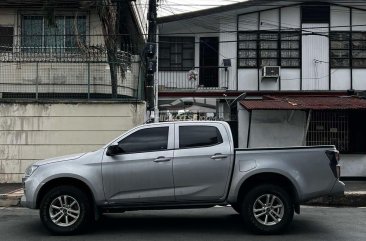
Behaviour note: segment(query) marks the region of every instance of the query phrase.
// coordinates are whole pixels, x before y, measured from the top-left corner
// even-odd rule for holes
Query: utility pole
[[[148,31],[148,37],[146,46],[145,51],[145,56],[147,69],[146,70],[146,80],[145,84],[147,105],[148,105],[148,111],[153,111],[154,109],[155,119],[154,117],[155,122],[159,122],[158,106],[158,102],[157,81],[155,78],[155,74],[157,70],[157,0],[149,0],[149,9],[147,18],[149,26]]]

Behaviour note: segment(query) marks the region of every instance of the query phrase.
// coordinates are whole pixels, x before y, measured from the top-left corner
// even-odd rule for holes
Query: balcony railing
[[[113,63],[108,61],[108,51],[104,44],[104,36],[100,35],[89,35],[81,37],[84,41],[72,44],[74,46],[66,46],[65,42],[59,41],[52,42],[52,45],[46,45],[44,41],[41,46],[29,46],[22,45],[22,36],[7,36],[8,43],[0,43],[0,98],[55,99],[132,99],[141,98],[141,86],[143,75],[140,55],[134,54],[138,52],[138,46],[125,45],[119,44]],[[116,69],[115,83],[112,89],[112,82],[111,67]],[[56,40],[61,39],[62,36],[56,36]],[[47,36],[39,36],[37,37],[45,39]]]
[[[195,91],[204,90],[202,91],[226,90],[228,87],[228,67],[209,66],[207,67],[195,67],[191,69],[181,70],[174,68],[166,69],[168,68],[160,69],[158,73],[159,89],[160,92],[181,91]]]

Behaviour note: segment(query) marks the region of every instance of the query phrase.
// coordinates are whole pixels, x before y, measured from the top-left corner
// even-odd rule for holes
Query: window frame
[[[362,31],[331,31],[330,34],[330,68],[335,69],[366,69],[366,47],[365,48],[361,48],[359,49],[354,47],[354,41],[357,42],[361,42],[365,43],[365,47],[366,45],[366,33]],[[332,52],[333,50],[346,51],[348,51],[349,55],[349,57],[339,58],[332,57]],[[332,48],[332,41],[337,41],[348,42],[348,48]],[[333,61],[335,59],[339,59],[348,60],[349,62],[347,66],[346,65],[338,66],[334,66]],[[339,34],[340,34],[343,33],[348,34],[348,40],[341,40],[333,39],[332,35]],[[354,52],[355,51],[362,51],[365,55],[365,57],[355,57]],[[364,65],[360,66],[355,66],[354,62],[355,60],[359,60],[364,61]],[[365,39],[359,38],[355,38],[353,37],[358,34],[362,34],[365,35]]]
[[[261,68],[264,66],[281,66],[281,68],[297,69],[301,68],[301,56],[302,52],[301,47],[301,31],[278,31],[256,30],[254,31],[239,31],[237,37],[237,63],[238,69],[246,69]],[[256,57],[240,57],[240,51],[249,51],[254,49],[256,52]],[[298,57],[282,57],[282,50],[294,51],[298,51]],[[292,48],[294,49],[286,48],[282,48],[282,42],[298,42],[298,48]],[[277,48],[261,48],[261,44],[264,42],[277,42]],[[276,51],[278,57],[262,57],[261,54],[262,51]],[[282,35],[285,34],[294,34],[300,37],[296,40],[283,40]],[[256,34],[256,40],[242,40],[241,37],[242,34]],[[241,47],[241,43],[246,42],[253,42],[256,41],[256,48],[245,48]],[[298,65],[283,65],[281,60],[291,60],[293,59],[298,60]],[[256,64],[252,66],[248,65],[244,66],[240,64],[241,60],[255,60]],[[278,64],[274,65],[263,65],[261,64],[263,60],[276,60]],[[273,34],[277,35],[277,38],[273,40],[262,38],[260,36],[266,34]]]
[[[195,66],[195,50],[196,46],[195,41],[195,37],[189,36],[163,36],[159,38],[159,59],[158,58],[159,64],[159,71],[187,71],[191,70],[196,67]],[[178,64],[172,62],[172,55],[176,55],[180,56],[181,60],[181,64],[177,67]],[[184,50],[188,50],[192,51],[193,54],[190,58],[184,57]],[[176,52],[172,52],[171,49],[172,49],[172,45],[180,45],[181,50]],[[184,67],[184,61],[192,61],[192,66],[190,67]],[[169,51],[169,57],[162,57],[162,54],[163,50]],[[163,66],[161,65],[162,61],[168,61],[169,63],[169,67]],[[185,47],[183,44],[188,43],[192,44],[192,47]],[[162,45],[164,44],[169,45],[169,47],[164,46],[163,48]],[[184,42],[183,39],[187,39],[187,42]],[[175,65],[174,67],[171,65]],[[163,44],[160,43],[161,41]]]
[[[115,145],[119,146],[119,142],[123,141],[124,140],[130,136],[140,131],[146,130],[149,129],[164,128],[168,128],[168,131],[167,148],[163,150],[154,150],[135,152],[124,152],[117,154],[120,155],[125,155],[143,153],[150,153],[155,152],[168,151],[172,149],[171,146],[171,134],[172,130],[170,125],[161,125],[157,126],[152,126],[136,128],[126,133],[120,138],[117,139],[119,140],[114,141],[113,144],[109,145],[110,146]]]
[[[67,18],[75,18],[75,15],[69,12],[57,12],[55,15],[55,19],[59,18],[63,18],[63,24],[64,22],[63,30],[63,34],[61,35],[63,38],[63,46],[61,47],[58,46],[46,47],[45,20],[46,22],[45,15],[34,12],[27,12],[21,13],[19,19],[20,23],[19,27],[19,44],[20,44],[19,48],[21,52],[30,53],[40,54],[47,53],[66,54],[68,55],[77,54],[80,52],[76,46],[72,47],[67,47],[66,44],[67,40],[67,36],[72,37],[76,35],[67,35],[66,30],[66,26]],[[24,17],[42,17],[42,34],[38,36],[42,38],[42,47],[34,47],[24,46],[24,36],[28,36],[24,34]],[[85,36],[84,40],[86,45],[90,41],[89,30],[89,17],[87,13],[83,12],[76,17],[85,19]],[[37,50],[32,52],[32,49]],[[73,51],[71,50],[76,49]],[[57,34],[54,35],[57,36]]]
[[[336,145],[336,147],[340,152],[342,154],[366,154],[366,144],[363,150],[359,150],[354,143],[360,143],[356,136],[355,138],[355,133],[360,131],[360,129],[354,124],[355,120],[359,120],[361,115],[366,116],[366,111],[362,110],[329,110],[325,111],[313,111],[310,123],[308,132],[306,134],[306,146],[323,145]],[[334,138],[336,142],[344,144],[344,148],[342,148],[333,143],[331,143]],[[330,130],[321,129],[317,130],[317,124]],[[332,132],[331,129],[336,128],[338,132]],[[364,133],[366,132],[366,126],[361,130]],[[338,122],[339,118],[341,120],[343,115],[344,120]],[[363,141],[364,145],[366,143],[365,136]],[[315,116],[318,119],[314,119]],[[339,132],[339,128],[341,129]]]
[[[175,128],[176,128],[175,133],[176,138],[175,145],[175,149],[178,150],[196,149],[201,148],[215,147],[221,145],[225,143],[223,132],[222,125],[218,126],[218,125],[211,124],[213,125],[205,124],[195,124],[191,123],[193,124],[177,124]],[[216,144],[200,146],[192,147],[185,147],[181,148],[180,145],[180,127],[211,127],[216,128],[217,132],[220,134],[221,138],[221,142],[216,143]]]

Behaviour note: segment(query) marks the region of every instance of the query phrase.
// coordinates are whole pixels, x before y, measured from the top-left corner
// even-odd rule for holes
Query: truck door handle
[[[169,158],[167,158],[162,156],[157,158],[153,161],[157,163],[164,162],[168,162],[172,160]]]
[[[228,157],[228,155],[224,155],[219,153],[217,154],[216,154],[212,156],[211,155],[211,159],[216,160],[220,159],[224,159]]]

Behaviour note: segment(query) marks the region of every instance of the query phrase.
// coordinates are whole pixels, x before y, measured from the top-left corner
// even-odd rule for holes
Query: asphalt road
[[[175,241],[182,240],[203,241],[248,240],[252,241],[259,240],[279,240],[283,241],[322,240],[343,241],[366,240],[366,208],[323,208],[303,207],[301,216],[296,215],[290,228],[284,235],[270,236],[257,236],[250,233],[244,226],[239,216],[229,207],[226,208],[218,208],[191,210],[145,211],[105,215],[90,232],[82,235],[70,237],[63,237],[51,236],[43,227],[39,219],[37,211],[20,208],[0,208],[0,241],[35,240],[39,241],[44,240],[124,240],[128,241],[139,240],[158,240]]]

